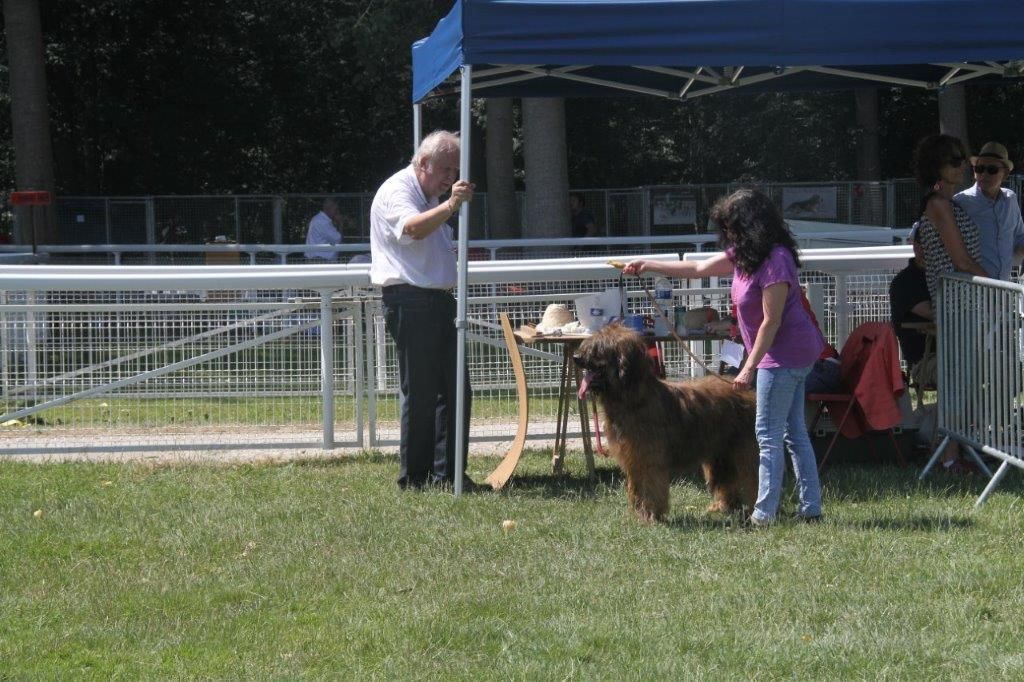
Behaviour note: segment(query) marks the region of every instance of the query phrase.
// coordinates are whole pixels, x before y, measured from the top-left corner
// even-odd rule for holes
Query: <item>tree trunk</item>
[[[567,237],[571,235],[568,200],[568,178],[566,149],[564,100],[560,98],[524,98],[522,101],[526,198],[523,237]]]
[[[511,98],[489,98],[486,104],[486,119],[487,123],[486,138],[487,218],[490,239],[507,239],[519,237],[521,232],[517,215],[517,209],[515,197],[513,150],[513,103]]]
[[[17,189],[54,191],[54,177],[52,144],[50,135],[46,80],[39,9],[37,0],[3,0],[10,83],[12,124]],[[52,206],[48,210],[36,209],[35,238],[39,244],[57,243]],[[19,243],[31,243],[33,238],[30,223],[33,209],[28,208],[17,213],[18,233],[15,237]]]
[[[971,147],[968,135],[966,112],[966,104],[965,87],[963,83],[945,87],[939,91],[938,98],[940,129],[940,133],[957,137],[963,142],[969,153],[971,153]],[[968,164],[964,166],[964,184],[971,184],[973,180],[973,174]]]
[[[859,88],[854,91],[856,106],[857,139],[856,154],[857,179],[864,183],[858,185],[851,199],[854,203],[855,214],[865,223],[878,226],[885,222],[885,210],[884,199],[879,186],[870,183],[881,179],[878,103],[878,92],[876,88]]]
[[[858,128],[857,163],[858,180],[875,181],[881,179],[881,168],[879,150],[878,95],[876,88],[860,88],[855,91],[857,124]]]

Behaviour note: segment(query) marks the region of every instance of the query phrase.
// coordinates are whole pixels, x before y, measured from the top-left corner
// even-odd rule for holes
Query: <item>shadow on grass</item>
[[[726,516],[719,514],[687,514],[670,516],[663,524],[673,530],[686,531],[746,531],[751,529],[746,528],[738,515]]]
[[[595,496],[610,489],[617,488],[622,484],[623,476],[619,470],[608,468],[598,468],[594,477],[545,474],[536,474],[514,475],[499,494],[513,495],[523,493],[533,496],[556,498],[570,496],[576,497],[587,496]]]
[[[989,482],[989,478],[983,474],[961,475],[950,474],[935,468],[923,481],[918,479],[922,467],[912,466],[905,467],[891,466],[838,465],[829,467],[821,474],[821,481],[825,494],[852,501],[865,501],[897,496],[920,495],[931,497],[965,496],[978,497]],[[1024,471],[1015,476],[1011,475],[1005,477],[996,490],[1020,495],[1024,490]],[[988,463],[994,473],[996,465]]]
[[[836,522],[836,526],[858,530],[873,531],[921,531],[928,532],[970,529],[977,525],[973,519],[960,516],[929,516],[919,515],[906,518],[868,519]]]
[[[355,464],[377,464],[398,463],[398,455],[372,450],[368,450],[353,454],[326,455],[322,457],[314,457],[298,459],[283,464],[292,466],[303,467],[328,468],[332,467],[347,466]]]

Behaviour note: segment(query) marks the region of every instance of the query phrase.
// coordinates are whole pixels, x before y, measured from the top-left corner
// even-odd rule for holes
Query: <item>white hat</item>
[[[574,321],[574,317],[565,304],[549,304],[546,309],[541,321],[538,325],[538,328],[552,329],[557,328]]]

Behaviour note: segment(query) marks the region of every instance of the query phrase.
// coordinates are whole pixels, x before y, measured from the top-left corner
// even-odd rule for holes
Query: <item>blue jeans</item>
[[[806,518],[821,515],[821,494],[815,455],[805,424],[804,411],[804,384],[811,367],[757,369],[755,430],[760,450],[758,497],[751,515],[759,521],[769,521],[775,518],[779,506],[785,468],[784,447],[788,446],[791,453],[799,496],[798,513]]]

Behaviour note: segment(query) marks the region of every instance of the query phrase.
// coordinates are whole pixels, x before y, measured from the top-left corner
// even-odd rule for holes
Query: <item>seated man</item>
[[[309,222],[306,239],[306,245],[337,244],[341,242],[342,236],[340,230],[342,218],[341,211],[336,199],[329,197],[323,201],[322,210],[313,217]],[[336,262],[338,258],[338,252],[333,250],[314,250],[307,250],[304,254],[308,262],[323,263]]]
[[[929,293],[925,277],[924,261],[921,248],[916,239],[917,227],[916,223],[908,238],[913,247],[914,257],[908,261],[908,265],[895,276],[889,287],[891,321],[897,336],[902,355],[908,369],[918,363],[924,355],[926,337],[921,331],[903,328],[902,323],[931,321],[934,317]]]
[[[569,203],[571,216],[572,234],[573,238],[581,238],[598,236],[595,221],[591,212],[585,208],[583,195],[578,193],[572,193],[569,197]]]

